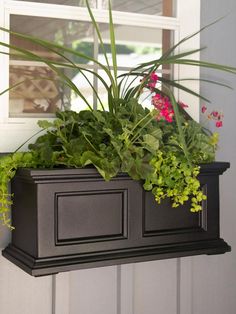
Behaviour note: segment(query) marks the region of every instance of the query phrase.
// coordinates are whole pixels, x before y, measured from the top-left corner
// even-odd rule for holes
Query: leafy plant
[[[31,36],[25,35],[1,28],[0,29],[28,42],[45,49],[57,58],[48,59],[21,47],[0,42],[1,46],[10,48],[10,52],[6,54],[26,60],[42,62],[57,74],[58,80],[69,88],[88,105],[89,110],[82,111],[78,113],[72,111],[56,112],[56,118],[53,122],[45,121],[39,121],[39,126],[46,132],[36,140],[34,144],[29,145],[29,152],[16,152],[1,158],[0,169],[0,218],[3,223],[11,227],[9,216],[9,207],[12,201],[7,187],[19,167],[45,168],[60,167],[84,167],[94,165],[105,180],[109,180],[120,171],[128,173],[134,180],[142,180],[144,189],[152,191],[158,204],[166,197],[172,198],[174,208],[190,199],[192,211],[197,211],[201,209],[201,202],[205,197],[202,192],[197,178],[199,171],[199,164],[213,161],[216,147],[215,135],[204,130],[201,125],[191,119],[184,109],[185,105],[175,99],[173,90],[177,88],[206,101],[206,98],[184,86],[181,82],[157,75],[156,71],[164,65],[180,64],[217,69],[236,74],[236,69],[232,67],[201,61],[189,59],[191,55],[202,50],[196,49],[182,53],[175,53],[176,48],[190,38],[198,34],[201,30],[192,35],[185,38],[166,52],[158,59],[144,63],[132,69],[127,73],[118,76],[115,36],[110,1],[109,8],[110,41],[112,60],[110,65],[99,27],[86,0],[87,8],[105,58],[105,65],[78,50],[69,48]],[[79,72],[86,78],[102,109],[95,111],[86,98],[67,75],[63,72],[63,68]],[[105,110],[103,103],[96,90],[86,77],[89,72],[96,76],[106,90],[108,98],[108,111]],[[106,79],[95,71],[86,68],[75,63],[76,59],[83,59],[85,63],[91,61],[100,69],[104,71]],[[148,92],[152,98],[153,110],[141,107],[140,100],[143,91]],[[11,90],[24,82],[20,82],[1,93]],[[207,82],[229,87],[219,82],[208,81]]]

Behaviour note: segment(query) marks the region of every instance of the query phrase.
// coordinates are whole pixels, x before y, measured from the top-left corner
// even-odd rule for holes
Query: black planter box
[[[12,210],[12,218],[15,229],[12,233],[12,242],[1,254],[30,274],[36,276],[45,275],[72,270],[125,263],[146,261],[201,254],[218,254],[230,251],[230,246],[219,237],[219,176],[229,167],[229,163],[218,162],[202,166],[199,176],[203,191],[207,196],[207,200],[202,203],[203,210],[198,213],[190,213],[188,204],[177,208],[172,208],[168,198],[161,205],[157,205],[151,193],[144,191],[140,182],[134,181],[125,174],[120,174],[109,182],[105,182],[95,169],[66,169],[44,170],[20,169],[12,183],[12,191],[14,195],[14,204]]]

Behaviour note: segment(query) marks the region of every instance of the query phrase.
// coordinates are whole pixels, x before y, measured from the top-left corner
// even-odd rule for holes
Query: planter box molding
[[[14,195],[14,203],[12,207],[12,218],[15,229],[12,233],[12,243],[1,253],[9,260],[33,276],[40,276],[78,269],[137,262],[202,254],[218,254],[230,251],[230,246],[219,235],[219,176],[229,167],[229,163],[220,162],[202,165],[199,177],[203,191],[207,196],[207,200],[202,203],[202,211],[197,213],[190,213],[188,204],[173,209],[168,198],[159,205],[155,201],[152,194],[143,190],[141,182],[134,181],[127,175],[122,173],[107,183],[94,168],[75,169],[61,169],[45,170],[19,169],[15,178],[12,182],[12,191]]]

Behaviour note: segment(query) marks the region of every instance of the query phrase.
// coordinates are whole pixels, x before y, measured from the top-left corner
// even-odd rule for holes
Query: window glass
[[[130,1],[124,0],[112,0],[111,2],[113,10],[117,10],[117,11],[137,13],[153,15],[175,16],[175,0],[129,0]],[[86,5],[84,0],[24,0],[26,1],[42,3],[48,3],[61,5],[80,6],[82,7]],[[108,9],[108,0],[90,0],[90,6],[99,8],[104,9]],[[22,0],[17,0],[20,1]]]
[[[15,57],[13,54],[10,59],[10,86],[18,85],[10,91],[10,117],[27,116],[37,116],[43,114],[51,115],[58,109],[67,108],[76,98],[67,85],[61,84],[53,70],[40,62],[32,61],[25,61],[23,57]],[[90,23],[64,20],[60,19],[54,19],[13,15],[11,18],[11,29],[16,31],[20,28],[22,33],[31,35],[75,49],[88,56],[93,57],[93,31]],[[10,40],[11,44],[28,49],[39,56],[61,63],[67,61],[51,51],[49,51],[42,47],[26,40],[11,36]],[[85,97],[92,93],[89,89],[89,84],[83,76],[78,81],[78,71],[61,66],[58,70],[73,80]],[[82,65],[86,67],[92,66],[92,62],[84,60],[83,58],[66,53],[65,56],[71,59],[74,63]],[[93,84],[93,78],[87,77]],[[11,53],[15,54],[12,49]],[[82,104],[83,108],[86,105]]]
[[[174,0],[147,0],[149,1],[143,0],[113,0],[112,2],[112,6],[113,10],[128,12],[139,13],[143,14],[156,15],[170,16],[174,16]]]
[[[173,34],[171,31],[153,28],[138,27],[134,26],[115,25],[116,46],[118,70],[120,74],[128,72],[130,68],[133,68],[141,64],[149,61],[158,59],[170,46],[173,39]],[[99,24],[109,63],[112,65],[112,58],[109,35],[109,26],[105,24]],[[140,83],[142,76],[135,78],[135,76],[129,76],[129,78],[124,79],[121,86],[124,88],[135,86]],[[99,94],[105,105],[108,106],[107,101],[107,95],[105,88],[100,81],[98,85]],[[150,93],[147,89],[143,89],[142,102],[143,104],[149,106],[151,98]],[[163,67],[159,67],[158,76],[164,75],[169,78],[171,71],[170,67],[164,66],[165,74],[162,74]],[[99,44],[98,59],[101,63],[106,64],[102,49]],[[99,73],[106,81],[106,76],[103,71],[99,71]],[[167,35],[168,40],[164,39]],[[135,32],[136,36],[132,36]]]
[[[17,117],[21,116],[36,117],[43,115],[53,115],[57,109],[62,110],[69,107],[75,110],[83,109],[87,107],[86,101],[75,95],[67,85],[60,82],[52,69],[44,64],[34,61],[26,61],[23,57],[15,56],[11,50],[10,65],[10,85],[18,85],[10,91],[10,117]],[[62,19],[15,15],[10,15],[10,30],[35,36],[73,49],[89,57],[97,58],[100,62],[105,64],[104,56],[100,45],[94,45],[95,40],[92,22],[73,21]],[[117,60],[119,71],[123,71],[147,61],[159,58],[163,52],[170,47],[173,36],[172,31],[146,27],[141,27],[122,25],[115,25]],[[65,63],[67,57],[74,63],[84,66],[85,72],[81,73],[77,70],[61,65],[59,69],[64,75],[69,77],[90,104],[99,105],[94,99],[94,93],[91,85],[98,86],[102,101],[106,96],[106,92],[96,77],[86,71],[86,69],[94,69],[92,61],[83,59],[80,55],[71,55],[68,51],[64,58],[36,44],[18,37],[10,36],[10,43],[28,49],[39,56],[58,63]],[[167,7],[172,9],[172,0],[159,1],[153,0],[149,1],[147,6],[142,0],[134,1],[113,0],[112,4],[114,9],[130,12],[156,14],[168,13]],[[99,26],[109,61],[112,65],[112,59],[110,45],[109,25],[101,22]],[[100,8],[107,9],[107,0],[91,0],[91,5]],[[54,2],[58,4],[83,5],[84,1],[59,0]],[[165,72],[170,73],[170,67],[164,67]],[[102,78],[106,81],[106,75],[101,71]],[[52,0],[38,2],[52,2]]]
[[[158,59],[162,54],[164,48],[167,48],[163,44],[163,34],[167,31],[155,28],[150,28],[133,26],[119,25],[115,25],[116,50],[117,54],[117,62],[119,66],[126,67],[133,67],[143,62],[146,62],[154,59]],[[106,24],[100,24],[100,29],[104,44],[108,55],[108,59],[112,62],[111,52],[110,45],[110,39],[109,26]],[[101,45],[99,45],[99,53],[98,57],[100,62],[105,63],[104,57],[102,53]],[[169,41],[172,39],[170,36]],[[166,44],[167,47],[167,41]]]
[[[77,6],[82,7],[86,6],[85,4],[85,0],[15,0],[18,1],[34,2],[39,3],[51,4],[64,5]],[[89,0],[90,5],[91,7],[95,7],[96,5],[96,1],[98,0]]]

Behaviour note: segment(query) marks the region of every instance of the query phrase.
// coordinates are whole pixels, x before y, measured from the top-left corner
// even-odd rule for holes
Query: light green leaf
[[[145,134],[143,137],[142,145],[149,151],[153,153],[159,149],[159,140],[157,138],[150,134]]]

